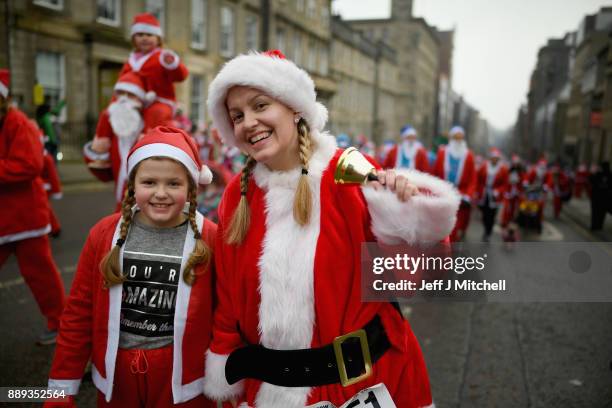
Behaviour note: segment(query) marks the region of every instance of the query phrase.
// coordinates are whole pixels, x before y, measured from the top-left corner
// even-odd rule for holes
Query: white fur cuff
[[[244,392],[244,379],[232,385],[228,384],[225,375],[225,366],[229,355],[216,354],[209,349],[206,356],[206,370],[204,380],[204,393],[209,397],[216,400],[227,400],[238,397]]]
[[[419,188],[421,194],[411,197],[407,202],[400,202],[395,193],[387,189],[375,191],[372,187],[364,186],[362,190],[366,199],[372,220],[372,231],[381,242],[388,244],[399,244],[403,241],[409,244],[420,243],[435,243],[446,237],[452,230],[456,221],[456,215],[460,202],[460,196],[452,184],[433,176],[414,170],[397,170],[396,174],[405,176],[410,182]]]
[[[159,57],[159,61],[163,68],[167,69],[168,70],[174,70],[179,67],[180,61],[180,57],[173,51],[168,49],[164,49],[160,54]],[[173,58],[171,63],[167,63],[164,58],[168,55],[171,55]]]

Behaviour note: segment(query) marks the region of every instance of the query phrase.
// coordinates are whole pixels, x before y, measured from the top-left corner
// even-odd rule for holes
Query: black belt
[[[377,315],[361,329],[336,338],[332,343],[322,347],[308,349],[288,350],[279,350],[269,349],[259,345],[250,345],[236,350],[231,353],[226,363],[225,372],[226,379],[230,385],[245,378],[257,379],[267,383],[288,387],[306,387],[340,383],[344,386],[351,385],[364,379],[370,375],[372,366],[391,346],[381,322],[380,317]]]

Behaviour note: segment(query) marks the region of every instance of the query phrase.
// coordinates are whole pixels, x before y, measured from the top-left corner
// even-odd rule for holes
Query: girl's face
[[[136,50],[143,53],[147,53],[159,46],[159,37],[155,35],[146,33],[137,33],[132,36],[134,46]]]
[[[300,165],[298,150],[298,138],[297,127],[294,120],[297,116],[291,109],[257,89],[241,86],[235,86],[228,91],[226,103],[235,134],[237,147],[247,154],[253,157],[256,161],[264,164],[273,171],[287,171]]]
[[[161,158],[163,159],[147,159],[142,161],[137,168],[134,182],[135,194],[135,200],[140,209],[140,221],[147,225],[162,228],[174,227],[182,223],[187,218],[183,213],[184,206],[188,199],[189,183],[187,171],[183,165],[171,159]]]

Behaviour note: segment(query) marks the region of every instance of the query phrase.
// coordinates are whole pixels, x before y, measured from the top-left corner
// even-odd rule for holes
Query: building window
[[[120,11],[121,7],[120,0],[97,0],[97,15],[96,20],[97,22],[113,26],[118,26],[120,23]]]
[[[205,104],[206,100],[205,91],[205,81],[202,75],[193,74],[195,75],[190,75],[191,79],[190,112],[190,118],[194,124],[199,124],[205,122]]]
[[[296,65],[300,66],[302,63],[302,36],[300,32],[296,32],[294,33],[293,42],[293,50],[294,52],[293,59]]]
[[[296,0],[296,8],[298,12],[304,12],[304,0]]]
[[[316,14],[316,1],[314,0],[307,0],[307,17],[311,18],[315,18]]]
[[[324,5],[321,9],[321,19],[324,26],[327,26],[329,23],[330,12],[329,8],[329,5],[326,1]]]
[[[63,0],[34,0],[34,4],[40,6],[55,10],[63,10],[64,4]]]
[[[163,32],[165,28],[165,9],[164,0],[146,0],[145,11],[154,15],[158,20]]]
[[[315,40],[311,38],[309,41],[308,48],[307,69],[311,71],[314,71],[316,67],[316,57],[317,45]]]
[[[207,38],[206,34],[207,22],[207,0],[191,0],[191,20],[192,34],[191,47],[198,49],[205,49]]]
[[[45,101],[52,108],[56,106],[59,102],[65,98],[65,68],[64,57],[62,54],[50,52],[37,52],[35,61],[36,67],[36,78],[38,82],[44,88]],[[64,111],[58,120],[63,123],[66,120]]]
[[[256,15],[249,14],[246,18],[246,42],[247,50],[259,50],[259,28],[258,19]]]
[[[285,29],[282,27],[277,27],[276,30],[276,48],[281,51],[281,52],[286,53],[287,49],[286,48],[286,40]]]
[[[234,10],[227,6],[221,6],[221,24],[220,47],[220,52],[222,56],[226,57],[230,57],[234,55],[235,51],[234,26]]]
[[[323,46],[320,49],[320,73],[323,75],[328,75],[329,64],[328,63],[328,55],[329,51],[327,47]]]

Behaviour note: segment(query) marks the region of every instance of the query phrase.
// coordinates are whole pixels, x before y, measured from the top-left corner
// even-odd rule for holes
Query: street
[[[444,303],[421,303],[404,306],[404,310],[423,349],[431,380],[436,407],[612,407],[612,303],[545,303],[511,304],[448,302]],[[43,321],[28,289],[20,276],[13,256],[2,269],[0,277],[0,308],[6,311],[0,317],[3,335],[0,344],[0,386],[45,386],[54,347],[39,347],[34,344],[36,337],[43,329]],[[63,228],[61,237],[52,240],[53,252],[68,291],[82,246],[89,228],[114,207],[111,190],[83,192],[69,192],[54,206]],[[590,233],[563,214],[559,221],[547,220],[542,239],[572,242],[594,240]],[[95,400],[95,390],[91,380],[85,379],[76,403],[91,407]],[[482,234],[479,212],[475,210],[468,235],[468,241],[478,242]],[[493,240],[499,240],[499,231],[495,231]]]

